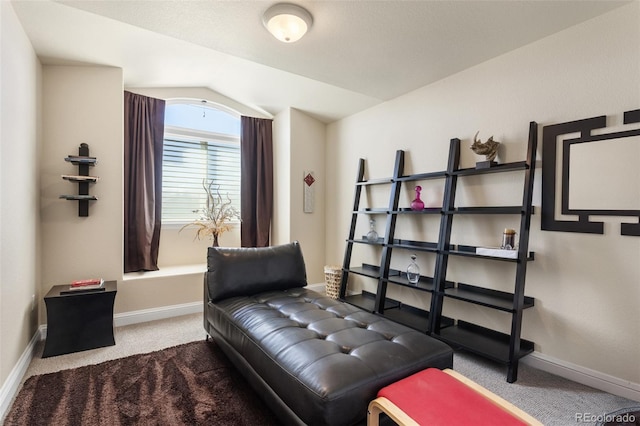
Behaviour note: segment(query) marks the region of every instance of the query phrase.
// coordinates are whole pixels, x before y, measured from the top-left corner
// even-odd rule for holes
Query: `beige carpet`
[[[203,325],[202,313],[125,326],[114,329],[116,345],[102,348],[47,358],[41,358],[44,347],[44,341],[39,342],[33,359],[27,371],[25,379],[32,375],[43,374],[86,365],[94,364],[135,354],[146,353],[198,340],[204,340],[206,335]]]

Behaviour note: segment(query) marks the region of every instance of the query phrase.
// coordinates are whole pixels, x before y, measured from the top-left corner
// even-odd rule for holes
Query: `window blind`
[[[219,191],[225,203],[230,198],[234,207],[240,212],[240,147],[239,143],[217,140],[192,140],[173,137],[164,139],[162,194],[162,222],[186,223],[202,217],[202,210],[206,205],[206,193],[203,187],[203,181],[206,186],[211,181],[215,182],[213,188],[219,185]]]

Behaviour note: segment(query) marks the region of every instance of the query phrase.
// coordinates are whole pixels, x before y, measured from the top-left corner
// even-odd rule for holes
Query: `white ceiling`
[[[633,0],[532,0],[414,1],[408,0],[295,1],[309,10],[315,19],[312,28],[302,40],[289,44],[280,43],[268,33],[261,23],[262,12],[278,1],[208,0],[149,0],[39,1],[15,0],[11,3],[43,63],[89,63],[123,68],[125,87],[206,87],[257,110],[273,115],[288,107],[297,108],[325,122],[334,121],[438,80],[614,9]]]

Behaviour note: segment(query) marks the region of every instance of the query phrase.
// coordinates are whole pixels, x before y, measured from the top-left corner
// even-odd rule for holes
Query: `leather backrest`
[[[231,297],[249,295],[271,290],[282,290],[290,288],[307,286],[306,270],[302,253],[299,243],[295,241],[289,244],[260,248],[242,248],[208,247],[206,282],[210,300],[215,301]]]

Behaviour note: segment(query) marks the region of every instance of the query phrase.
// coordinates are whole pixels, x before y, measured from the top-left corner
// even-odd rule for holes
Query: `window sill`
[[[179,276],[197,274],[201,274],[206,272],[207,264],[195,264],[193,265],[183,265],[163,267],[157,271],[136,272],[126,273],[123,276],[123,281],[158,278],[165,277]]]

